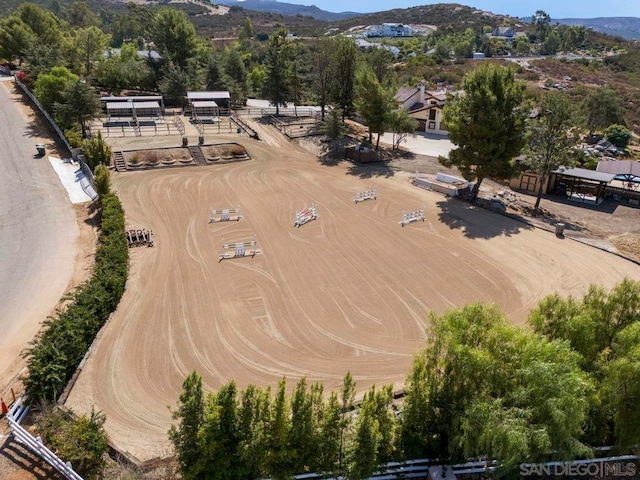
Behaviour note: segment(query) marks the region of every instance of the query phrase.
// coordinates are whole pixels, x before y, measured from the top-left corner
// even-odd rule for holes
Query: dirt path
[[[591,282],[609,286],[627,276],[640,277],[640,267],[620,258],[445,197],[409,185],[407,172],[365,170],[346,163],[328,167],[296,148],[274,148],[262,142],[244,141],[254,160],[234,164],[118,174],[113,181],[125,208],[127,224],[153,229],[156,247],[131,250],[131,271],[123,301],[103,331],[66,404],[81,412],[88,412],[93,404],[106,413],[108,434],[116,445],[143,460],[167,455],[170,450],[166,434],[171,422],[168,405],[175,405],[184,376],[195,368],[203,375],[207,388],[216,388],[233,378],[242,389],[249,383],[273,386],[284,374],[293,382],[302,375],[335,389],[348,369],[363,390],[373,383],[401,385],[414,353],[423,343],[425,322],[430,311],[440,312],[472,301],[498,302],[516,323],[525,321],[528,311],[541,297],[552,292],[581,294]],[[217,263],[222,243],[257,239],[263,255]],[[208,225],[209,209],[240,205],[245,220]],[[296,230],[292,225],[295,210],[317,202],[320,218]],[[398,222],[403,211],[426,207],[427,220],[401,228]],[[353,204],[355,191],[377,188],[378,200]]]

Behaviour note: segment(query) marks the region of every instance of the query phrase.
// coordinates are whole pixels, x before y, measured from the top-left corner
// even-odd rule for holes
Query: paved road
[[[415,136],[408,136],[401,146],[405,150],[418,154],[437,157],[441,155],[447,157],[449,153],[456,146],[444,135],[440,135],[421,132],[416,132]],[[392,145],[393,139],[393,134],[389,133],[385,133],[381,138],[381,142]]]
[[[47,139],[38,138],[38,132],[9,94],[11,83],[4,79],[0,84],[0,393],[24,363],[19,358],[20,352],[34,336],[43,320],[50,314],[66,290],[73,275],[79,233],[75,214],[67,195],[47,158],[34,158],[35,144]]]

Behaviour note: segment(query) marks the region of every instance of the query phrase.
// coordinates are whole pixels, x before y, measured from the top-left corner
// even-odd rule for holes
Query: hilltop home
[[[415,31],[411,26],[395,23],[384,23],[381,25],[373,25],[366,28],[364,34],[368,37],[411,37],[415,35]]]
[[[425,91],[425,82],[421,82],[417,87],[403,87],[399,88],[395,96],[397,102],[399,107],[409,112],[410,115],[418,121],[418,131],[422,131],[444,135],[448,134],[442,122],[442,113],[446,100],[447,90]]]
[[[519,37],[526,36],[526,32],[517,32],[511,27],[495,27],[491,33],[485,34],[486,38],[496,38],[504,40],[506,43],[511,44],[515,39]]]

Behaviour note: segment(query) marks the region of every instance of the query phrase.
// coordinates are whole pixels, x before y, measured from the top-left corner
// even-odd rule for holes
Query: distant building
[[[383,45],[379,43],[370,42],[363,39],[359,38],[355,40],[356,44],[359,48],[363,50],[367,50],[371,48],[382,48],[387,50],[391,52],[395,56],[393,57],[398,57],[400,53],[400,49],[398,47],[386,45]]]
[[[384,23],[381,25],[372,25],[366,28],[363,34],[368,37],[411,37],[415,35],[415,30],[411,27],[407,25],[396,23]]]
[[[485,34],[486,37],[491,38],[496,38],[503,39],[507,44],[511,44],[515,39],[523,36],[527,36],[525,32],[517,32],[511,27],[495,27],[491,33]]]

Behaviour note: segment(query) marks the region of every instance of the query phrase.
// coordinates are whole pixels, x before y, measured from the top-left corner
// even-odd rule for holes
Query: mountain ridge
[[[321,9],[314,5],[304,5],[294,4],[272,0],[218,0],[217,3],[228,6],[235,6],[250,10],[277,13],[289,16],[294,16],[298,15],[309,16],[318,20],[327,21],[335,21],[344,20],[362,15],[362,13],[354,12],[332,12]]]
[[[620,36],[624,38],[633,40],[640,39],[640,18],[636,17],[596,17],[592,18],[574,18],[552,19],[553,23],[558,23],[566,25],[581,25],[609,35]]]

